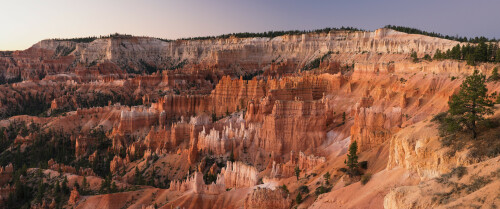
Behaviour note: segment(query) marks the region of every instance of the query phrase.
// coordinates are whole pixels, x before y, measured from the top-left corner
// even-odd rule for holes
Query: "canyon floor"
[[[342,30],[324,31],[274,37],[216,38],[181,40],[166,40],[117,34],[93,39],[44,40],[23,51],[0,52],[0,208],[235,208],[498,208],[500,203],[500,106],[496,104],[484,123],[479,124],[479,136],[474,140],[467,132],[444,135],[435,116],[447,110],[451,96],[459,91],[464,80],[476,70],[489,78],[500,64],[492,62],[477,63],[473,66],[462,60],[442,59],[422,59],[427,55],[433,56],[438,49],[443,52],[468,43],[381,28],[374,31]],[[352,171],[345,164],[352,142],[357,144],[358,168]],[[489,94],[500,91],[500,81],[489,80],[485,83]]]

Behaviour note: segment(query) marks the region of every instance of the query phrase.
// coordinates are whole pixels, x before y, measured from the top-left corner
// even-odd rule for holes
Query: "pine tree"
[[[134,184],[139,184],[139,185],[143,184],[143,181],[142,174],[139,170],[137,166],[135,169],[134,182]]]
[[[488,59],[487,54],[488,56],[487,49],[487,45],[483,42],[481,42],[475,47],[474,54],[475,61],[485,62],[489,60]]]
[[[62,192],[66,194],[70,192],[69,188],[67,184],[68,184],[68,180],[66,176],[65,176],[63,181],[62,184],[61,188]]]
[[[217,117],[214,111],[211,116],[212,118],[212,122],[213,122],[217,121]]]
[[[88,186],[89,186],[85,175],[83,178],[82,185],[80,193],[83,195],[85,195],[87,192]]]
[[[456,45],[456,46],[452,48],[451,53],[451,58],[454,59],[458,60],[461,59],[461,49],[459,44]]]
[[[156,171],[154,166],[153,164],[153,169],[149,180],[148,185],[152,186],[156,186],[155,185]]]
[[[118,190],[115,182],[112,182],[110,189],[110,192],[113,193],[118,192]]]
[[[324,174],[323,177],[326,185],[329,185],[330,182],[329,181],[331,176],[329,172],[328,172]]]
[[[45,192],[45,188],[42,180],[41,178],[38,183],[37,191],[35,197],[36,198],[36,202],[40,203],[42,200]]]
[[[418,62],[418,57],[416,52],[415,51],[411,52],[411,56],[410,54],[411,58],[413,58],[413,62]]]
[[[458,93],[453,95],[448,103],[449,107],[448,111],[451,115],[456,117],[456,122],[460,124],[465,127],[471,131],[474,139],[476,139],[477,135],[477,128],[476,126],[478,121],[484,120],[484,115],[488,115],[493,114],[493,102],[491,101],[485,84],[486,80],[486,76],[481,74],[475,69],[474,74],[467,77],[461,85],[461,89]]]
[[[492,72],[492,74],[489,79],[491,81],[495,81],[500,80],[500,76],[498,72],[498,67],[495,67]]]
[[[496,52],[495,60],[498,64],[500,61],[500,49],[497,49]]]
[[[302,203],[302,197],[300,192],[299,191],[296,197],[296,203],[298,204]]]
[[[299,179],[300,173],[301,171],[297,165],[295,168],[295,174],[298,181]]]
[[[61,192],[61,188],[59,184],[59,182],[55,182],[54,189],[54,194],[57,194]]]
[[[444,58],[442,53],[440,49],[437,49],[434,55],[433,59],[440,60]]]
[[[475,66],[475,59],[473,55],[474,54],[467,54],[466,56],[466,60],[468,65]]]
[[[347,154],[347,158],[344,162],[349,169],[349,173],[352,177],[352,174],[354,174],[354,170],[358,167],[357,145],[357,143],[355,140],[349,147],[349,153]]]

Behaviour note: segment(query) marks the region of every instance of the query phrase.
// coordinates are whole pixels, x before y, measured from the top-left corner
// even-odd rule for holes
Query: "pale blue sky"
[[[114,32],[174,39],[182,37],[213,35],[236,32],[259,32],[273,30],[306,29],[317,29],[327,27],[351,26],[371,30],[376,29],[388,24],[409,26],[450,35],[500,37],[500,0],[378,0],[338,0],[334,1],[318,0],[299,1],[295,0],[182,0],[178,1],[164,0],[11,0],[0,0],[0,50],[20,50],[25,49],[42,39],[53,38],[63,38],[106,35]]]

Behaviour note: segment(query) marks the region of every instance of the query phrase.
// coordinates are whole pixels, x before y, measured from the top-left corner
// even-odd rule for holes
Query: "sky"
[[[117,32],[126,34],[173,39],[177,38],[216,35],[239,32],[261,32],[273,30],[306,30],[333,27],[349,26],[369,30],[374,30],[389,24],[412,27],[444,34],[472,37],[481,36],[500,38],[500,0],[329,0],[189,0],[63,0],[0,0],[0,50],[23,50],[41,40],[51,38],[67,38],[106,35]]]

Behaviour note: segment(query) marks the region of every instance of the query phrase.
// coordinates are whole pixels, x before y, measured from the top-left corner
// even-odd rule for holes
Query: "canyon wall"
[[[328,33],[293,35],[289,35],[272,38],[238,38],[195,40],[181,40],[166,42],[154,38],[121,36],[110,38],[97,39],[89,43],[77,43],[69,41],[43,40],[24,51],[17,51],[0,58],[0,72],[10,77],[16,76],[21,73],[21,69],[34,69],[30,71],[23,70],[22,77],[25,80],[42,75],[55,74],[74,69],[77,65],[90,66],[103,63],[113,63],[124,71],[131,72],[144,71],[149,68],[169,69],[187,64],[200,64],[209,68],[215,66],[232,75],[255,71],[271,65],[273,61],[280,62],[285,61],[291,63],[290,67],[300,67],[330,51],[337,52],[342,55],[333,55],[340,60],[346,61],[353,59],[368,61],[373,58],[365,56],[345,57],[345,55],[367,52],[387,54],[410,54],[413,50],[421,56],[425,54],[432,54],[438,49],[445,51],[453,47],[459,42],[414,34],[407,34],[383,28],[372,32],[333,31]],[[108,71],[113,75],[118,71]],[[238,60],[238,64],[234,65],[234,60]]]

